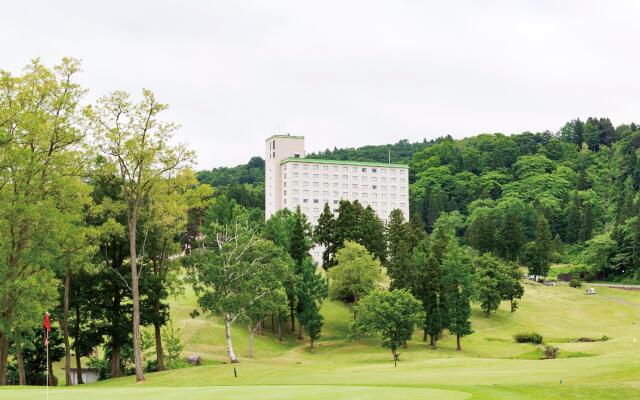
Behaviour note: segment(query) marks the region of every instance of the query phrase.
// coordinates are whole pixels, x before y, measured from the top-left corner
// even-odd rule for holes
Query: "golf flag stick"
[[[44,342],[46,350],[46,362],[47,366],[46,385],[46,399],[48,400],[49,375],[49,351],[48,347],[49,343],[50,325],[50,319],[49,314],[47,311],[44,316],[43,324],[44,330]]]

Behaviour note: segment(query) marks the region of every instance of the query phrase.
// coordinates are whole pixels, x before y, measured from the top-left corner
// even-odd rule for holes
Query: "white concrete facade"
[[[409,197],[408,166],[404,164],[396,164],[308,159],[304,157],[304,138],[299,136],[276,135],[266,140],[265,191],[265,215],[267,219],[280,208],[288,208],[294,211],[298,205],[310,222],[315,225],[319,216],[323,212],[324,204],[328,204],[335,214],[338,209],[339,201],[343,199],[351,201],[357,200],[365,207],[370,205],[382,221],[386,221],[391,211],[399,208],[407,220],[409,216]]]

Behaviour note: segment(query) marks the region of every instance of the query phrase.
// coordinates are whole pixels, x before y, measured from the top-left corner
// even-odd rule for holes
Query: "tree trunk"
[[[131,268],[131,284],[133,311],[132,319],[133,321],[133,344],[136,382],[144,381],[144,375],[142,361],[140,326],[140,304],[139,281],[137,263],[136,234],[137,224],[137,209],[134,208],[131,212],[128,223],[129,227],[130,260]]]
[[[253,341],[255,329],[252,328],[252,326],[249,326],[249,343],[248,358],[254,359],[253,348]]]
[[[456,339],[457,345],[456,349],[457,351],[461,351],[461,339],[460,335],[456,335]]]
[[[64,282],[63,305],[63,317],[61,323],[63,334],[65,350],[65,386],[71,386],[71,353],[69,337],[69,328],[68,324],[69,316],[69,303],[70,281],[70,273],[68,269],[65,274]]]
[[[291,329],[291,333],[295,333],[296,332],[295,325],[295,313],[294,306],[293,302],[290,302],[290,311]]]
[[[6,385],[6,377],[8,357],[8,339],[6,335],[0,332],[0,386]]]
[[[310,336],[310,348],[313,349],[314,347],[314,340],[312,336]]]
[[[263,320],[262,320],[258,323],[258,327],[259,333],[261,336],[264,335],[264,327]]]
[[[273,334],[277,333],[275,331],[275,319],[273,313],[271,316],[271,330],[272,334]]]
[[[423,331],[423,336],[422,341],[425,342],[427,341],[427,331],[425,328]]]
[[[156,358],[158,371],[165,371],[164,358],[163,349],[161,337],[161,327],[159,322],[154,322],[155,343],[156,349]]]
[[[231,363],[237,363],[239,362],[233,350],[232,340],[231,335],[231,322],[229,318],[225,318],[225,337],[227,346],[227,350],[229,358]]]
[[[15,343],[16,349],[16,355],[18,367],[19,375],[19,385],[23,386],[26,385],[26,375],[24,366],[24,362],[22,349],[21,342],[20,338],[18,338]]]
[[[84,384],[82,376],[82,370],[81,357],[78,351],[75,352],[76,370],[76,381],[77,385],[79,385]]]
[[[76,300],[75,311],[75,324],[74,328],[75,332],[74,344],[76,347],[75,351],[76,367],[76,382],[79,386],[84,383],[83,381],[81,367],[81,357],[77,347],[77,341],[80,335],[80,308],[78,303]]]
[[[299,324],[298,339],[300,340],[304,340],[303,326],[299,321],[298,326]]]
[[[280,318],[278,318],[278,339],[279,341],[283,341],[282,322]]]
[[[437,349],[437,340],[436,335],[431,335],[430,338],[430,344],[432,349]]]
[[[115,343],[112,345],[111,366],[111,377],[113,378],[122,377],[122,372],[120,366],[121,345],[119,343]]]
[[[50,357],[49,359],[48,367],[49,373],[49,386],[57,386],[58,384],[58,380],[56,376],[55,376],[53,372],[52,361]]]

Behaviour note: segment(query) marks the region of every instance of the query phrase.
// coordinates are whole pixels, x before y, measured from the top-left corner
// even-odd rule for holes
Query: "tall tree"
[[[134,104],[126,92],[118,91],[100,99],[95,106],[87,108],[85,113],[89,122],[90,129],[94,132],[100,153],[117,167],[123,190],[122,195],[126,207],[129,243],[129,251],[131,273],[129,285],[132,295],[133,314],[132,319],[136,381],[144,381],[140,332],[140,271],[138,267],[138,248],[145,240],[138,240],[138,220],[145,207],[151,204],[162,178],[180,171],[192,160],[194,154],[181,145],[173,146],[169,144],[177,125],[158,120],[159,113],[167,109],[167,105],[159,103],[151,91],[144,89],[142,101]]]
[[[298,308],[298,317],[300,325],[305,327],[310,340],[310,347],[314,348],[314,342],[319,338],[323,324],[323,318],[320,312],[321,305],[328,294],[328,286],[324,277],[317,272],[314,264],[309,256],[301,263],[301,280],[298,288],[297,295],[299,307]]]
[[[314,230],[314,239],[315,243],[323,247],[322,262],[322,266],[326,271],[333,264],[332,256],[334,255],[335,241],[335,227],[336,221],[327,202],[325,203],[324,208],[318,219],[318,221]]]
[[[458,247],[453,247],[445,256],[443,266],[446,272],[443,279],[444,293],[448,327],[449,332],[456,335],[456,350],[460,352],[461,348],[461,337],[474,333],[470,321],[471,311],[471,301],[474,291],[474,274],[469,261]]]
[[[390,350],[395,364],[398,359],[398,349],[406,344],[411,338],[416,325],[423,321],[424,317],[420,302],[413,297],[407,290],[399,289],[391,291],[376,290],[365,297],[356,305],[357,315],[351,326],[353,334],[357,337],[364,334],[379,333],[382,337],[382,346]]]

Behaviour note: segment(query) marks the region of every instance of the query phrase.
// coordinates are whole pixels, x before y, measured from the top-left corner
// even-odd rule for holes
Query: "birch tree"
[[[117,91],[100,99],[95,106],[90,106],[85,109],[89,129],[94,135],[99,152],[116,166],[122,183],[122,195],[126,208],[130,258],[131,277],[128,285],[132,295],[133,314],[132,319],[136,381],[144,380],[140,330],[140,297],[139,282],[141,270],[138,265],[143,263],[137,257],[144,254],[145,237],[138,238],[138,223],[141,213],[152,204],[162,178],[187,167],[193,159],[193,153],[181,145],[174,146],[170,143],[178,126],[158,119],[160,113],[167,109],[167,105],[157,102],[153,93],[145,88],[142,93],[142,100],[136,103],[132,102],[128,93],[121,91]]]
[[[286,294],[283,283],[293,272],[293,261],[283,250],[271,242],[260,238],[252,228],[236,221],[233,225],[226,225],[209,235],[214,241],[212,249],[203,253],[195,252],[184,261],[190,272],[189,279],[198,297],[198,304],[203,310],[222,317],[225,325],[225,337],[228,356],[231,363],[237,363],[238,359],[233,348],[231,329],[233,323],[243,321],[248,323],[251,338],[262,317],[286,305]]]

